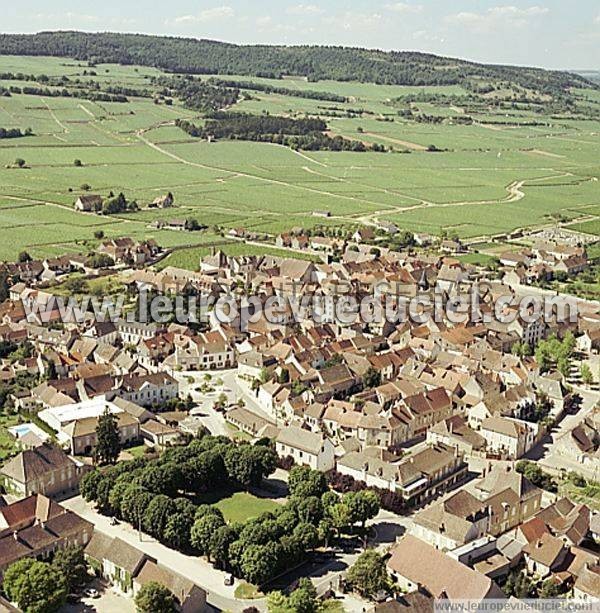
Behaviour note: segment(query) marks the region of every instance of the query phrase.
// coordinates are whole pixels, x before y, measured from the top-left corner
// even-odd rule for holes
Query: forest
[[[0,54],[69,57],[95,64],[107,62],[153,66],[172,72],[198,74],[242,75],[277,78],[287,75],[305,76],[311,81],[325,80],[354,81],[418,86],[463,84],[472,79],[502,80],[543,93],[559,94],[571,87],[598,88],[598,84],[578,75],[562,71],[551,71],[535,68],[482,64],[416,52],[391,52],[334,46],[294,46],[238,45],[207,40],[118,33],[87,33],[72,31],[58,31],[33,34],[0,34]]]

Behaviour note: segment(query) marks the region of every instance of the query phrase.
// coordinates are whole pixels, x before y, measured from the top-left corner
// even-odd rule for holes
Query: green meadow
[[[252,91],[233,110],[300,116],[307,113],[323,115],[331,133],[368,143],[379,143],[391,150],[385,153],[303,152],[271,144],[234,141],[207,142],[192,138],[173,124],[177,118],[201,123],[202,119],[175,100],[172,105],[156,104],[150,97],[128,97],[128,103],[94,102],[78,98],[15,94],[0,98],[0,128],[31,128],[34,136],[0,140],[0,259],[14,259],[22,249],[37,257],[94,249],[94,233],[101,229],[108,236],[154,237],[165,246],[183,248],[174,252],[167,263],[192,267],[215,239],[214,228],[242,227],[261,233],[275,234],[298,226],[310,228],[324,224],[354,226],[390,221],[405,229],[438,233],[452,228],[463,238],[486,237],[551,223],[550,215],[560,216],[570,227],[591,234],[600,234],[600,201],[598,151],[600,147],[600,120],[545,115],[517,107],[507,112],[478,105],[476,111],[459,101],[469,93],[459,87],[407,87],[325,81],[312,84],[302,79],[252,80],[298,90],[315,90],[345,95],[349,101],[340,103]],[[150,77],[160,74],[156,69],[132,66],[97,65],[92,76],[84,63],[58,58],[0,56],[0,71],[61,76],[101,85],[150,88]],[[141,211],[115,216],[101,216],[73,211],[73,203],[84,187],[103,196],[121,191],[139,203]],[[206,234],[150,229],[151,221],[192,217],[211,229]],[[402,98],[424,93],[453,95],[453,104],[404,102]],[[148,209],[147,204],[168,190],[174,194],[176,206],[167,210]],[[409,106],[415,115],[442,116],[444,123],[420,122],[404,118],[399,111]],[[600,109],[600,96],[594,91],[581,93],[581,105]],[[254,253],[261,247],[236,243],[225,245],[231,253]],[[462,126],[455,118],[468,112],[474,123]],[[22,81],[0,81],[0,86],[24,86]],[[327,220],[312,215],[319,210],[331,211]],[[23,168],[15,168],[17,158],[26,161]]]

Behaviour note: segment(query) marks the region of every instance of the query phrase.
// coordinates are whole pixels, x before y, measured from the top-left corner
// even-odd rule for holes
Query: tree
[[[142,524],[144,531],[158,539],[164,539],[164,532],[168,519],[176,513],[176,508],[172,499],[165,495],[159,494],[154,497],[143,513]]]
[[[593,375],[591,369],[587,363],[582,363],[580,370],[580,374],[582,381],[585,385],[591,385],[593,382]]]
[[[18,159],[15,159],[14,165],[18,167],[18,168],[22,168],[25,167],[26,163],[26,161],[25,160],[21,158],[16,158]]]
[[[135,604],[139,613],[175,613],[177,609],[175,597],[168,588],[159,583],[154,581],[150,581],[141,587],[135,598]]]
[[[289,473],[288,486],[291,497],[306,498],[313,496],[320,497],[328,490],[327,478],[322,472],[311,469],[305,466],[294,466]]]
[[[184,513],[175,513],[168,518],[163,531],[163,540],[171,547],[178,550],[186,550],[190,548],[190,536],[193,523],[193,518]]]
[[[245,548],[241,556],[241,567],[242,573],[246,580],[256,585],[261,585],[276,574],[279,564],[280,544],[273,542],[263,545],[250,545]]]
[[[390,583],[383,557],[373,549],[369,549],[362,553],[348,572],[347,579],[353,587],[355,589],[364,596],[371,597],[379,591],[389,589]]]
[[[302,545],[303,549],[308,551],[313,549],[318,545],[319,539],[319,534],[317,529],[313,524],[302,522],[295,527],[293,533],[293,537]]]
[[[363,490],[361,491],[348,493],[344,498],[344,502],[350,509],[352,523],[360,522],[364,529],[367,520],[373,518],[379,513],[380,507],[380,500],[378,495],[372,490]]]
[[[210,546],[211,540],[215,532],[220,528],[225,525],[224,519],[223,518],[213,514],[208,514],[195,521],[191,530],[191,543],[201,554],[205,554],[210,558]]]
[[[50,564],[30,558],[24,558],[10,565],[4,573],[3,588],[11,601],[16,602],[25,613],[55,613],[64,603],[68,593],[65,578],[54,568]]]
[[[328,509],[328,514],[338,534],[347,528],[353,523],[352,518],[352,513],[348,505],[344,502],[339,502]]]
[[[96,230],[94,233],[94,238],[99,240],[104,238],[105,235],[103,230]]]
[[[27,251],[20,251],[18,255],[18,261],[19,263],[23,263],[32,261],[32,259],[30,255]]]
[[[226,452],[224,457],[225,467],[228,475],[232,480],[236,481],[244,487],[259,486],[263,479],[275,470],[277,462],[277,454],[272,448],[260,445],[247,445],[234,445],[229,447]]]
[[[320,521],[317,528],[318,532],[319,540],[325,544],[325,547],[329,547],[329,543],[335,532],[333,522],[329,519],[326,518]]]
[[[98,485],[103,478],[102,474],[98,469],[92,470],[84,474],[80,481],[79,488],[80,493],[84,499],[89,502],[94,501],[97,496],[97,489]]]
[[[287,597],[280,591],[274,590],[268,594],[267,599],[267,609],[268,613],[296,613],[290,602],[288,597]]]
[[[75,159],[73,163],[75,167],[82,167],[83,165],[82,161],[79,159]]]
[[[214,532],[210,538],[209,545],[209,553],[215,564],[222,569],[228,569],[230,564],[229,548],[232,543],[238,539],[238,532],[234,527],[227,525],[222,525]]]
[[[67,590],[69,593],[82,588],[87,582],[89,578],[87,570],[87,565],[84,556],[82,547],[70,546],[56,552],[52,561],[52,566],[61,576],[65,578]]]
[[[369,367],[363,376],[362,381],[364,389],[368,389],[379,386],[381,383],[381,373],[377,370],[372,367]]]
[[[560,587],[553,578],[549,578],[544,581],[541,586],[538,593],[539,598],[546,599],[557,598],[561,593]]]
[[[292,610],[298,613],[316,613],[319,609],[319,603],[316,589],[310,579],[304,577],[299,580],[298,586],[290,595],[288,600]]]
[[[94,452],[94,461],[98,464],[102,465],[107,464],[114,464],[118,458],[121,448],[120,437],[116,418],[107,408],[99,418],[96,430],[97,443]]]

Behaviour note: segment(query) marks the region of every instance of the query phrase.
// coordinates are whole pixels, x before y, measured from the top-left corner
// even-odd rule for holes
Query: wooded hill
[[[536,68],[481,64],[416,52],[394,52],[330,46],[294,46],[238,45],[207,40],[118,33],[85,33],[73,31],[56,31],[29,35],[13,34],[0,35],[0,54],[19,55],[44,55],[73,58],[94,63],[108,63],[135,64],[157,67],[167,71],[196,74],[231,74],[279,78],[285,75],[305,76],[312,81],[326,79],[420,86],[461,84],[466,85],[475,80],[504,81],[544,93],[558,94],[572,87],[599,87],[580,75],[558,71],[548,71]]]

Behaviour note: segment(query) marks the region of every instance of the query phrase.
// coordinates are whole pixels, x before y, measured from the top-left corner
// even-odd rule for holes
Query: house
[[[279,430],[275,440],[275,445],[276,451],[280,458],[292,457],[295,463],[301,465],[306,465],[313,469],[325,472],[333,469],[335,465],[334,446],[330,439],[325,437],[321,434],[314,433],[300,428],[296,426],[288,426]]]
[[[152,207],[161,208],[168,208],[174,205],[174,199],[173,194],[170,192],[165,195],[162,195],[156,198],[152,202]]]
[[[523,456],[533,445],[535,437],[533,430],[525,422],[494,415],[494,416],[483,419],[480,430],[481,436],[486,440],[487,446],[487,452],[501,457],[504,459],[517,459]]]
[[[373,487],[389,490],[400,494],[408,505],[417,505],[422,504],[447,491],[465,478],[467,471],[467,465],[456,451],[439,444],[424,449],[397,463],[392,463],[384,459],[382,450],[371,448],[360,452],[354,451],[347,453],[337,461],[337,471]]]
[[[13,458],[5,462],[0,471],[4,486],[7,492],[20,496],[28,496],[39,493],[49,497],[56,497],[77,491],[83,471],[82,466],[69,457],[62,449],[52,443],[44,443],[36,447],[23,451]]]
[[[118,537],[111,537],[97,530],[83,551],[86,559],[97,575],[106,580],[124,595],[133,596],[134,592],[133,578],[139,573],[146,561],[153,560],[149,556]]]
[[[93,416],[74,420],[65,426],[61,432],[66,439],[68,443],[71,453],[75,455],[88,455],[92,453],[97,443],[97,437],[98,417]],[[120,443],[124,446],[138,442],[140,438],[140,426],[139,422],[136,418],[125,412],[120,412],[115,415]]]
[[[488,531],[492,536],[497,536],[510,530],[532,518],[541,508],[542,490],[534,486],[526,477],[515,470],[509,465],[503,466],[496,463],[489,471],[485,470],[482,478],[474,484],[473,492],[476,497],[485,502],[491,511]]]
[[[94,525],[42,494],[34,494],[26,498],[0,508],[0,572],[4,571],[10,564],[24,557],[43,559],[49,558],[56,550],[72,546],[85,547],[92,537]]]
[[[600,564],[592,565],[586,564],[579,574],[573,588],[573,592],[574,598],[589,601],[596,602],[600,597]]]
[[[391,556],[387,562],[387,569],[402,590],[411,593],[423,588],[436,599],[442,598],[451,602],[468,601],[479,603],[487,599],[502,599],[506,597],[493,580],[446,555],[444,553],[412,535],[404,535],[391,550]]]
[[[202,613],[208,610],[206,602],[207,592],[195,583],[170,569],[157,563],[151,559],[147,559],[133,579],[133,592],[135,596],[143,586],[150,582],[154,582],[164,586],[175,596],[177,608],[181,613]]]
[[[150,419],[140,426],[140,434],[146,444],[149,445],[160,448],[170,445],[174,445],[180,442],[181,438],[181,432],[177,429],[167,424],[162,423],[154,419]]]
[[[368,227],[364,227],[359,229],[352,235],[351,240],[357,243],[361,243],[375,240],[375,233],[372,228]]]
[[[255,437],[259,430],[269,423],[268,421],[252,412],[242,407],[239,407],[228,410],[225,416],[225,420],[239,430]]]
[[[122,379],[119,388],[119,394],[122,398],[143,406],[149,406],[159,404],[163,404],[178,397],[179,391],[179,385],[176,379],[164,372],[159,372],[146,375],[125,375]]]
[[[461,490],[442,501],[439,501],[420,511],[414,517],[414,521],[411,531],[413,535],[439,549],[446,550],[453,550],[472,541],[482,538],[487,532],[489,520],[489,510],[484,503],[465,490]]]
[[[433,425],[427,432],[426,439],[428,443],[433,444],[440,443],[450,447],[457,448],[460,453],[468,456],[484,451],[486,444],[486,440],[480,433],[470,428],[463,416],[455,415],[439,422]]]
[[[542,521],[552,535],[561,539],[570,546],[579,546],[585,539],[590,529],[590,510],[585,504],[575,503],[564,497],[545,508],[536,515],[536,519]]]
[[[566,557],[569,550],[563,541],[559,538],[555,537],[548,533],[543,533],[541,537],[533,542],[526,545],[523,550],[527,566],[527,569],[529,573],[541,579],[548,577],[552,572],[559,568]]]
[[[78,197],[74,204],[75,210],[82,212],[94,212],[98,211],[102,208],[103,202],[103,198],[99,195],[93,195],[82,195]]]

